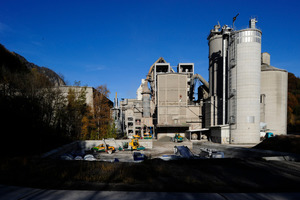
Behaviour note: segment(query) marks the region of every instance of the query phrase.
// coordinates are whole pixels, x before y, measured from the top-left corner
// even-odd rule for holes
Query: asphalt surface
[[[189,199],[190,200],[255,200],[295,200],[300,199],[300,193],[179,193],[157,192],[135,192],[113,191],[96,191],[74,190],[49,190],[30,188],[0,185],[0,200],[12,200],[16,199],[21,200],[57,200],[62,199],[66,200],[70,199],[75,200],[94,200],[98,199],[109,200],[114,200],[118,199],[127,200],[137,199],[154,200],[168,199],[175,200]]]

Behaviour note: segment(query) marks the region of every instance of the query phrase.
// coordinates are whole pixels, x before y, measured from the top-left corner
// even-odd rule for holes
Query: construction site
[[[237,30],[227,25],[216,24],[208,35],[209,80],[205,80],[201,74],[195,73],[195,63],[180,63],[174,68],[162,56],[152,64],[138,88],[135,99],[119,99],[116,95],[111,113],[118,133],[123,139],[82,140],[71,143],[43,154],[40,158],[8,159],[1,164],[1,182],[7,184],[44,189],[21,193],[27,198],[38,199],[47,193],[49,189],[111,191],[139,191],[145,197],[146,192],[173,192],[177,195],[182,192],[201,193],[217,193],[219,199],[241,199],[233,197],[230,193],[243,193],[248,193],[247,199],[254,199],[253,193],[279,192],[286,193],[298,191],[300,176],[299,136],[287,137],[287,97],[288,71],[271,66],[270,53],[261,53],[262,31],[256,28],[256,19],[252,18],[249,22],[249,28]],[[14,188],[1,187],[0,194],[5,194],[8,200],[16,195]],[[92,97],[94,89],[89,87],[86,95]],[[260,199],[276,199],[266,197]],[[90,102],[93,98],[87,98]],[[296,192],[294,196],[300,196]],[[64,87],[65,92],[69,89]]]
[[[257,21],[252,17],[249,21],[249,27],[241,30],[234,30],[234,20],[232,26],[216,24],[209,32],[208,38],[209,80],[205,80],[202,75],[195,73],[194,63],[180,63],[174,68],[162,56],[152,64],[138,88],[136,99],[123,99],[119,101],[116,93],[113,107],[111,112],[118,134],[123,136],[123,140],[105,139],[100,141],[94,140],[76,143],[76,147],[72,146],[68,151],[60,152],[59,156],[63,156],[66,159],[76,159],[75,151],[77,151],[78,160],[84,160],[84,155],[89,154],[91,160],[117,159],[115,161],[133,161],[132,151],[136,150],[144,152],[139,154],[142,160],[149,158],[176,159],[181,157],[198,158],[203,151],[212,155],[213,151],[218,154],[218,150],[206,149],[199,150],[198,145],[206,142],[210,144],[237,145],[248,148],[256,145],[264,139],[276,136],[287,135],[287,97],[288,71],[271,66],[270,53],[261,53],[262,33],[256,26]],[[222,158],[227,157],[231,154],[219,152]],[[99,152],[107,152],[108,154],[101,154],[101,159]],[[257,157],[266,156],[263,154]]]
[[[137,97],[133,99],[124,99],[118,100],[117,95],[114,100],[113,116],[119,133],[131,138],[136,134],[142,138],[149,135],[156,139],[166,136],[172,137],[177,133],[189,140],[195,140],[208,139],[213,142],[224,144],[257,144],[264,135],[270,132],[274,135],[287,135],[287,97],[288,71],[271,66],[270,54],[266,52],[261,53],[262,33],[256,26],[256,18],[250,18],[249,27],[241,30],[234,30],[234,22],[231,27],[227,25],[222,26],[218,24],[213,27],[207,38],[208,42],[209,80],[205,80],[201,74],[196,74],[194,63],[179,63],[175,68],[162,57],[155,61],[150,67],[145,79],[141,79],[141,83],[137,90]]]

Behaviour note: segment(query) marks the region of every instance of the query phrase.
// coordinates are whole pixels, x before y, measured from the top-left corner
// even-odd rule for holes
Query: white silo
[[[287,125],[287,107],[288,73],[286,70],[279,69],[274,67],[270,65],[270,53],[262,53],[261,76],[261,122],[266,123],[268,131],[272,132],[276,135],[285,135],[287,130],[286,131]]]
[[[214,26],[214,29],[210,30],[210,35],[208,36],[209,54],[209,99],[205,106],[206,110],[205,125],[207,127],[218,125],[221,118],[220,114],[220,103],[219,101],[222,90],[223,84],[222,86],[223,67],[222,69],[223,64],[222,53],[222,42],[223,38],[222,33],[219,29],[220,29],[220,24]]]
[[[229,65],[228,82],[229,86],[228,91],[229,112],[230,136],[230,143],[237,144],[251,144],[258,143],[260,139],[260,97],[261,67],[261,31],[255,28],[256,19],[251,19],[249,28],[233,32],[232,32],[229,43]]]

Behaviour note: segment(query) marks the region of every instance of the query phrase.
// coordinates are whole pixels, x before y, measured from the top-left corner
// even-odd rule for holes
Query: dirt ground
[[[152,159],[153,158],[157,158],[163,155],[169,155],[174,154],[174,146],[186,146],[190,149],[192,150],[193,146],[191,141],[185,140],[182,142],[175,143],[170,141],[171,140],[170,137],[166,137],[159,140],[153,141],[153,147],[149,152],[145,151],[146,154],[151,154]]]
[[[207,142],[194,143],[187,141],[177,144],[166,140],[154,141],[152,150],[146,150],[142,152],[147,155],[151,155],[151,159],[139,163],[129,162],[105,162],[74,161],[33,158],[11,158],[2,160],[0,164],[0,184],[53,189],[102,190],[129,191],[150,191],[185,192],[299,192],[300,178],[300,162],[265,160],[261,156],[281,156],[281,153],[277,154],[273,152],[241,147],[215,144]],[[173,154],[174,145],[181,145],[188,146],[195,154],[199,151],[201,147],[208,147],[216,149],[223,150],[226,158],[222,159],[185,159],[169,161],[165,161],[158,159],[161,155],[168,154]],[[131,156],[129,152],[126,156]]]

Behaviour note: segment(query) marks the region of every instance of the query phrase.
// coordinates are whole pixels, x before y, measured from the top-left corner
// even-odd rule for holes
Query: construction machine
[[[108,152],[106,153],[110,154],[116,151],[115,147],[113,146],[108,145],[105,141],[105,139],[101,140],[103,141],[103,143],[97,146],[91,148],[92,151],[95,152]]]
[[[152,139],[152,137],[150,133],[144,133],[144,139]]]
[[[178,133],[176,133],[174,137],[171,138],[172,141],[177,143],[178,142],[182,142],[183,141],[183,137]]]
[[[129,146],[131,146],[131,150],[143,150],[146,148],[142,146],[140,146],[138,139],[139,138],[134,138],[130,140],[132,141],[130,143],[129,141]]]
[[[100,145],[93,147],[90,149],[94,152],[106,152],[110,154],[114,152],[115,150],[116,149],[112,146],[107,145],[103,144],[100,144]]]
[[[271,132],[266,132],[265,136],[263,137],[266,139],[273,137],[274,137],[274,134]]]

